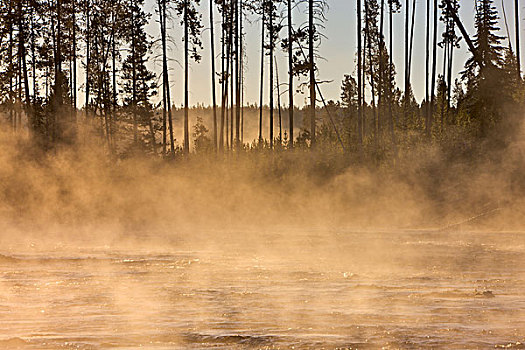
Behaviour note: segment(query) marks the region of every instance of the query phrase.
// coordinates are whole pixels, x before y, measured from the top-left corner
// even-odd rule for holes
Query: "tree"
[[[315,71],[316,67],[315,64],[314,43],[316,35],[316,29],[314,21],[314,0],[309,0],[308,15],[308,49],[309,71],[310,78],[309,82],[310,96],[310,121],[311,125],[310,127],[311,147],[314,148],[316,139],[316,84]]]
[[[209,4],[210,10],[210,35],[211,67],[212,89],[212,97],[213,119],[213,144],[216,151],[217,149],[217,141],[218,143],[217,134],[217,113],[216,90],[216,81],[215,77],[216,73],[215,64],[215,48],[214,29],[215,25],[213,20],[214,8],[214,4],[213,0],[210,0]]]
[[[276,23],[277,15],[277,10],[276,1],[272,1],[266,0],[263,6],[265,7],[264,11],[268,19],[266,22],[267,26],[268,38],[266,50],[268,50],[269,58],[269,90],[270,88],[269,99],[269,136],[270,148],[273,148],[274,140],[274,69],[274,50],[279,33],[282,27],[280,24]]]
[[[170,145],[171,154],[174,155],[175,149],[174,145],[173,124],[170,89],[167,50],[167,0],[157,0],[161,35],[162,53],[162,77],[163,95],[162,99],[163,107],[163,119],[162,123],[163,143],[162,153],[166,154],[167,136],[167,123],[169,127]]]
[[[132,116],[133,128],[133,137],[135,145],[142,141],[139,137],[139,127],[145,127],[149,129],[149,143],[154,153],[156,152],[156,145],[155,136],[156,126],[154,125],[151,98],[157,94],[157,87],[155,81],[155,74],[148,69],[146,65],[151,48],[151,44],[146,35],[145,28],[148,16],[143,11],[141,7],[141,0],[132,0],[127,8],[128,14],[127,16],[125,37],[128,41],[131,47],[131,52],[126,58],[123,63],[122,70],[122,77],[123,83],[122,90],[124,97],[124,105]]]
[[[357,49],[358,63],[357,67],[358,87],[357,86],[358,92],[358,141],[361,146],[363,142],[363,103],[362,88],[363,84],[362,77],[363,73],[362,60],[362,41],[361,32],[362,34],[361,17],[362,9],[361,0],[357,0]]]
[[[519,7],[518,0],[514,0],[515,7],[514,11],[515,17],[515,26],[516,54],[516,58],[517,72],[519,77],[521,77],[520,56],[520,27],[519,23],[520,19],[519,12]]]
[[[501,82],[502,72],[501,68],[503,63],[503,48],[501,44],[502,37],[495,34],[499,31],[498,22],[499,18],[495,7],[492,0],[476,0],[476,9],[475,22],[476,34],[474,38],[474,43],[476,51],[483,63],[481,68],[474,55],[466,61],[463,77],[467,85],[466,97],[468,101],[467,109],[472,119],[477,122],[478,133],[481,137],[487,135],[489,129],[501,119],[501,108],[503,104],[509,101],[510,96],[504,93],[505,89]],[[498,90],[498,94],[493,93]]]
[[[294,89],[293,56],[293,42],[292,38],[293,34],[292,9],[292,0],[287,0],[287,23],[288,35],[287,42],[284,44],[287,46],[288,58],[288,89],[289,107],[288,111],[289,115],[289,143],[291,149],[294,145]]]
[[[194,6],[199,4],[201,0],[177,0],[175,7],[178,15],[183,17],[181,23],[184,28],[184,104],[184,141],[183,150],[185,154],[189,153],[189,70],[189,58],[193,59],[195,62],[199,62],[201,58],[199,51],[202,47],[200,36],[202,28],[201,16]]]

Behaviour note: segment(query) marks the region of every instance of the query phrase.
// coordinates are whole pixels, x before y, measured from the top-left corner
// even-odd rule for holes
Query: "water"
[[[76,247],[63,243],[49,249],[38,244],[5,246],[0,255],[0,349],[124,349],[252,348],[263,349],[292,348],[410,349],[433,348],[525,348],[525,283],[525,233],[433,232],[416,231],[402,232],[312,232],[212,233],[193,240],[179,238],[146,247],[112,245],[89,247],[86,243]]]

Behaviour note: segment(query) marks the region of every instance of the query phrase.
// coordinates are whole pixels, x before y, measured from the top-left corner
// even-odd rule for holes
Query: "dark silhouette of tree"
[[[477,53],[484,64],[481,68],[474,55],[466,61],[463,77],[467,85],[466,97],[468,101],[467,109],[472,119],[476,121],[478,130],[481,136],[487,135],[488,131],[501,117],[501,108],[503,103],[508,102],[509,96],[504,93],[504,88],[501,81],[501,77],[503,60],[503,48],[501,44],[502,37],[496,34],[499,30],[498,23],[498,15],[492,0],[476,0],[476,9],[475,22],[476,34],[474,38],[474,43]],[[494,91],[500,92],[496,95]]]

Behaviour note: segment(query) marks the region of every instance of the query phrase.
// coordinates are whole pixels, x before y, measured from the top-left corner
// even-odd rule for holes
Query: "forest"
[[[520,67],[519,2],[514,0],[515,43],[500,35],[501,18],[492,0],[475,0],[475,33],[467,33],[458,14],[460,2],[456,0],[427,0],[418,18],[425,16],[425,72],[414,77],[412,71],[416,1],[382,0],[357,0],[357,13],[347,13],[357,30],[357,50],[348,63],[356,62],[355,72],[342,76],[340,100],[336,101],[324,99],[317,62],[324,55],[319,49],[329,4],[326,0],[292,1],[210,0],[208,14],[201,13],[197,0],[156,0],[153,13],[147,12],[144,0],[2,0],[0,7],[0,107],[4,130],[29,137],[33,146],[45,152],[79,141],[80,132],[97,138],[108,155],[119,158],[136,152],[169,159],[193,153],[224,153],[266,149],[278,151],[297,148],[342,154],[354,161],[394,164],[397,158],[418,146],[431,144],[468,157],[505,144],[520,121],[517,115],[524,102],[524,86]],[[260,89],[260,102],[254,106],[244,103],[246,60],[245,23],[260,23],[260,59]],[[202,35],[209,35],[211,60],[211,102],[190,105],[190,65],[200,62],[203,52]],[[170,59],[168,44],[178,39],[183,55],[183,77],[177,77],[184,85],[184,104],[178,108],[172,102]],[[404,72],[398,72],[393,61],[393,16],[403,12],[405,16],[402,40],[396,40],[396,45],[403,45]],[[455,54],[460,46],[466,46],[471,54],[459,75],[454,75],[452,69]],[[279,80],[275,65],[278,50],[287,58],[287,75]],[[424,79],[424,99],[417,102],[412,89],[414,79]],[[181,23],[183,38],[171,38],[170,22]],[[295,101],[298,89],[307,90],[308,103],[301,107]],[[162,62],[160,72],[153,71],[148,63],[156,57]],[[159,37],[153,37],[145,31],[148,25],[158,26]],[[396,86],[396,74],[403,74],[403,86]],[[297,12],[305,15],[294,21]],[[81,93],[85,103],[78,105]],[[436,71],[440,59],[442,72]]]
[[[524,349],[525,339],[525,82],[520,61],[524,0],[209,0],[69,0],[0,0],[0,349]]]

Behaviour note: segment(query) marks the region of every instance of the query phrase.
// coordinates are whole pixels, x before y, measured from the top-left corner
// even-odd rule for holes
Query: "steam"
[[[0,136],[0,160],[3,165],[0,171],[0,217],[4,225],[30,231],[64,232],[77,231],[112,233],[113,238],[145,231],[168,231],[181,233],[221,229],[226,230],[290,227],[316,227],[366,229],[397,228],[438,228],[482,214],[484,210],[502,209],[496,216],[504,215],[507,225],[517,225],[510,213],[520,206],[523,181],[519,174],[524,167],[524,149],[522,141],[512,143],[494,163],[448,163],[436,148],[421,148],[400,158],[393,170],[352,164],[352,160],[341,154],[330,155],[304,152],[251,153],[225,156],[195,155],[188,160],[161,161],[139,156],[113,162],[97,142],[40,154],[29,146],[30,140],[22,140],[5,133]],[[494,225],[502,224],[491,215],[489,222]]]

